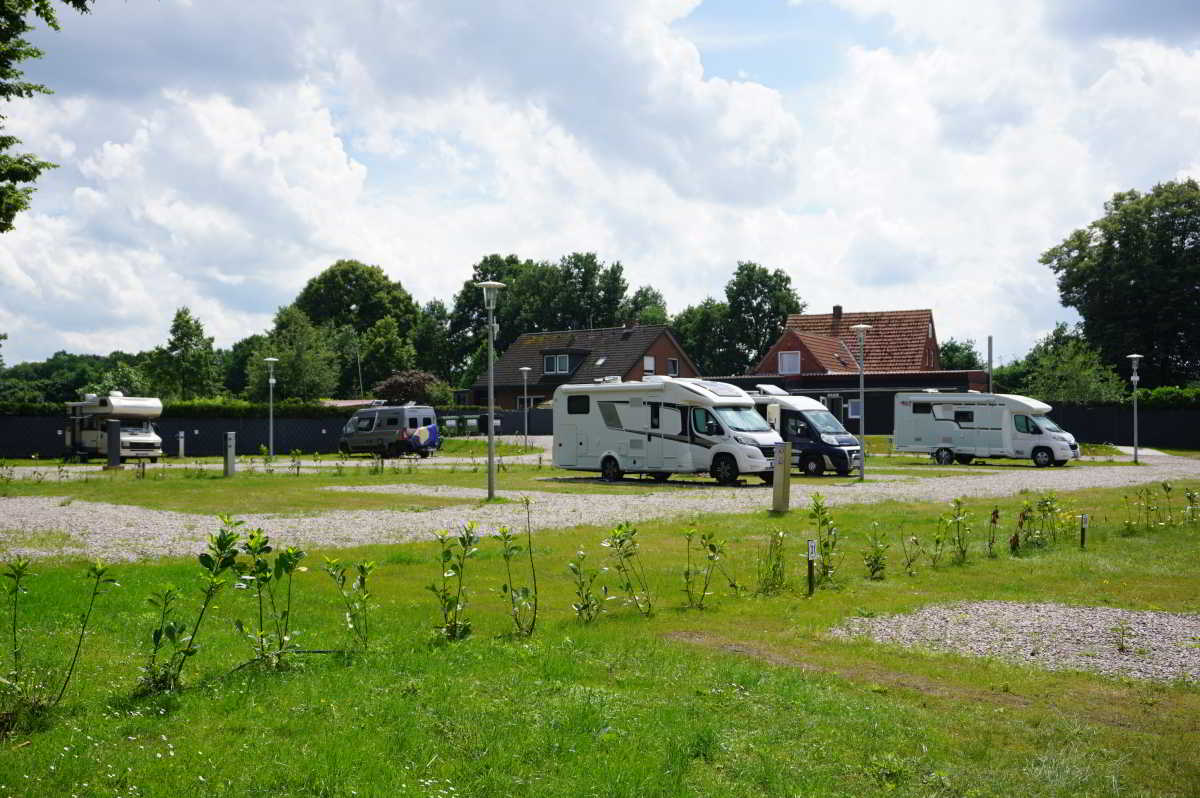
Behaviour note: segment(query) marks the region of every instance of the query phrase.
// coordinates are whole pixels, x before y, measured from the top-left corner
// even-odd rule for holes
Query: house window
[[[779,353],[778,360],[778,373],[783,374],[797,374],[801,372],[801,351],[785,351]]]
[[[679,361],[675,358],[667,358],[667,376],[678,376],[679,372]]]
[[[848,401],[847,412],[847,418],[854,419],[861,419],[862,401],[858,399],[851,399]]]
[[[646,355],[643,359],[643,372],[647,375],[654,375],[656,371],[655,357],[651,355]]]
[[[581,414],[588,414],[590,411],[590,397],[586,395],[573,395],[567,397],[567,412],[572,415]]]
[[[544,355],[544,374],[565,374],[569,373],[569,357],[566,353],[556,355]]]
[[[516,405],[518,409],[523,409],[527,406],[532,409],[546,398],[542,395],[531,395],[527,397],[523,396],[518,396]]]

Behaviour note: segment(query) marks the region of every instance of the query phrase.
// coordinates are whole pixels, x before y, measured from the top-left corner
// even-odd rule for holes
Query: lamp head
[[[483,290],[485,307],[489,310],[494,310],[500,289],[506,287],[504,283],[496,281],[485,281],[475,284]]]
[[[525,374],[527,374],[531,371],[531,367],[527,366],[523,366],[518,369]]]
[[[863,323],[851,325],[851,329],[859,333],[860,335],[872,329],[872,325]]]
[[[1144,356],[1140,354],[1131,354],[1127,356],[1131,363],[1132,368],[1136,371],[1138,366],[1139,362]]]

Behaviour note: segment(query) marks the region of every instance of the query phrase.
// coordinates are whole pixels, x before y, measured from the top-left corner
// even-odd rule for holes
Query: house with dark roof
[[[521,369],[526,366],[527,391],[530,407],[549,400],[558,386],[565,383],[589,383],[608,377],[619,377],[623,380],[637,380],[648,375],[691,377],[700,376],[695,366],[667,325],[631,325],[611,328],[524,333],[499,357],[494,366],[494,386],[496,407],[500,409],[521,409],[526,391]],[[487,405],[487,375],[485,371],[472,385],[470,400],[477,405]]]
[[[864,334],[863,359],[864,396],[869,434],[890,434],[893,423],[893,397],[897,392],[927,390],[960,391],[988,389],[985,370],[942,371],[932,311],[928,309],[845,313],[841,305],[835,305],[831,314],[793,314],[786,320],[784,332],[749,374],[716,378],[748,388],[767,383],[799,395],[808,395],[825,404],[851,432],[859,433],[859,341],[854,325],[867,324],[872,328]]]

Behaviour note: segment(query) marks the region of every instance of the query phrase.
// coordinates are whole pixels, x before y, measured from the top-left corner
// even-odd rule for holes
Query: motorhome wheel
[[[605,458],[601,464],[601,470],[602,478],[606,481],[614,482],[622,479],[623,474],[616,459],[610,456]]]
[[[419,457],[423,459],[430,457],[430,451],[427,449],[419,449],[418,452]]]
[[[764,472],[760,472],[759,475],[760,479],[768,486],[773,485],[774,479],[774,471],[766,471]]]
[[[951,465],[954,461],[954,454],[952,450],[948,448],[939,448],[934,454],[934,459],[937,464],[942,465]]]
[[[711,476],[719,483],[723,485],[731,485],[737,483],[739,472],[736,461],[731,455],[725,454],[719,454],[714,459],[710,471]]]
[[[824,465],[820,457],[807,457],[803,462],[803,470],[806,476],[820,476],[824,470]]]
[[[1040,468],[1050,466],[1053,462],[1053,457],[1052,453],[1049,449],[1039,447],[1032,452],[1032,459],[1035,466]]]
[[[650,475],[654,481],[661,483],[666,482],[670,478],[671,474],[668,472],[654,472]]]

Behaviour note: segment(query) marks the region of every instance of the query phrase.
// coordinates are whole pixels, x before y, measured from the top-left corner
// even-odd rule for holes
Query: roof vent
[[[611,376],[606,376],[600,379],[601,382],[605,384],[612,384],[621,382],[621,377],[617,375],[609,375]]]

